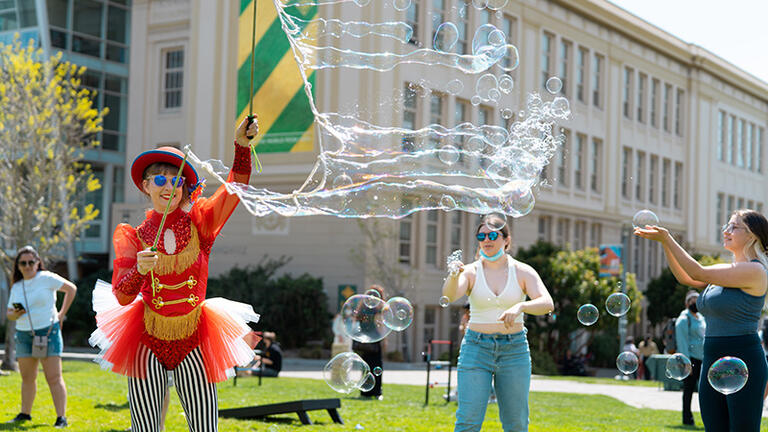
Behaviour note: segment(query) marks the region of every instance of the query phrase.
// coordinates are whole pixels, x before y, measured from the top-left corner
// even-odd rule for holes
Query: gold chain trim
[[[198,258],[200,251],[200,247],[198,233],[194,224],[190,223],[190,238],[187,245],[181,252],[172,255],[168,255],[158,252],[159,261],[152,271],[159,275],[164,275],[174,273],[182,273],[190,267]],[[141,240],[142,246],[145,249],[151,246],[146,244]]]
[[[184,339],[192,335],[196,331],[201,313],[201,308],[194,308],[190,313],[181,316],[167,317],[153,311],[150,306],[145,304],[144,321],[145,328],[148,334],[156,338],[163,340],[177,340]]]
[[[179,283],[174,285],[169,285],[160,283],[159,278],[153,278],[152,280],[153,296],[156,296],[162,289],[175,290],[186,286],[190,289],[197,285],[198,281],[194,279],[194,275],[190,275],[188,280]]]
[[[157,310],[165,306],[182,303],[189,303],[194,308],[200,300],[200,298],[194,294],[190,294],[189,297],[173,300],[165,301],[159,296],[152,299],[152,303]]]

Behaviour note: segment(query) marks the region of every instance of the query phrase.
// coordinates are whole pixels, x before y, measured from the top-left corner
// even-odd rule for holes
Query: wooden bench
[[[335,399],[315,399],[294,401],[272,404],[219,410],[219,417],[243,419],[252,419],[261,418],[272,415],[282,414],[295,412],[298,416],[303,425],[309,425],[313,424],[306,411],[319,410],[327,410],[334,423],[344,424],[337,410],[340,406],[340,399]]]

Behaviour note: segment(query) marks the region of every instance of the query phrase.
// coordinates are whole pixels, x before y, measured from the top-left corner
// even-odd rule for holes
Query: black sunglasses
[[[24,266],[24,267],[33,265],[38,261],[34,260],[30,260],[28,261],[19,261],[19,265],[20,267]]]
[[[483,233],[481,232],[476,234],[476,237],[478,241],[484,241],[486,237],[486,235],[489,240],[494,241],[498,239],[500,235],[500,233],[496,231],[494,231],[487,233]]]

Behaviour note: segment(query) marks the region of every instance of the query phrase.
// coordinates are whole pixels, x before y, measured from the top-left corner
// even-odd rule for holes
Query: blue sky
[[[731,0],[726,2],[710,0],[609,0],[609,1],[652,24],[663,29],[687,42],[701,46],[742,69],[768,83],[768,0]]]

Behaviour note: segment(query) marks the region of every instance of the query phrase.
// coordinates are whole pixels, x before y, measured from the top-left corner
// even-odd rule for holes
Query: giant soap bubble
[[[323,372],[323,376],[327,384],[336,391],[342,393],[349,393],[356,389],[361,388],[368,380],[369,375],[371,375],[370,368],[366,362],[357,354],[352,352],[342,352],[331,359],[325,366]]]
[[[341,315],[345,331],[353,340],[364,343],[368,343],[380,341],[384,338],[391,332],[391,328],[387,326],[387,322],[395,322],[396,318],[392,316],[393,312],[385,301],[378,297],[366,295],[353,295],[346,300],[341,310]]]
[[[466,29],[464,46],[451,46],[454,35],[452,25],[443,26],[435,48],[432,36],[401,21],[380,22],[380,3],[361,0],[274,0],[274,8],[298,70],[314,120],[317,157],[304,182],[292,192],[278,192],[240,183],[225,183],[228,192],[238,195],[246,209],[257,217],[273,213],[285,216],[331,215],[348,218],[386,217],[399,219],[419,210],[446,209],[482,214],[497,212],[516,218],[528,214],[535,204],[532,188],[539,183],[539,175],[564,138],[552,128],[571,116],[567,100],[532,93],[523,98],[525,106],[514,106],[514,111],[525,110],[526,114],[505,127],[490,124],[474,124],[445,115],[418,124],[408,116],[416,107],[447,102],[436,97],[452,94],[479,104],[485,101],[508,114],[513,107],[500,105],[511,99],[512,79],[502,74],[518,67],[517,48],[507,43],[509,37],[492,24]],[[312,89],[326,84],[332,79],[354,79],[338,96],[338,100],[316,100]],[[230,170],[218,160],[203,161],[189,150],[189,160],[222,183]],[[419,3],[395,0],[384,5],[400,11],[392,15],[404,21]],[[502,9],[506,0],[483,0],[484,7]],[[265,130],[268,126],[268,113],[259,113]],[[492,73],[479,84],[482,95],[475,94],[479,78]]]

